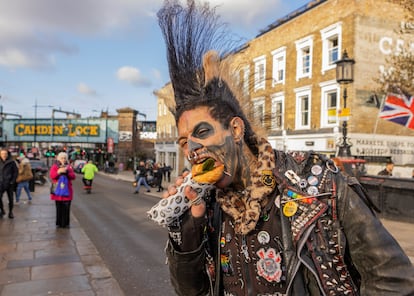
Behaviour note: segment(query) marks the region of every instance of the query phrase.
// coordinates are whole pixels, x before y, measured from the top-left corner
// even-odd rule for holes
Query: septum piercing
[[[187,156],[187,158],[189,161],[198,159],[199,156],[196,151],[193,151],[192,153]]]

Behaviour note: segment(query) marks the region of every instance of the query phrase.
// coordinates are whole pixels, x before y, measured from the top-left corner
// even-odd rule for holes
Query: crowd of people
[[[6,215],[11,219],[15,218],[13,210],[14,206],[19,204],[22,198],[22,191],[27,195],[27,201],[31,203],[33,198],[30,187],[35,185],[29,183],[34,181],[34,174],[29,160],[23,153],[17,157],[13,157],[7,148],[0,148],[0,218]],[[70,207],[73,197],[72,182],[76,177],[69,156],[66,152],[59,152],[52,163],[49,171],[49,175],[52,187],[57,185],[60,176],[65,175],[67,178],[68,194],[64,196],[57,195],[51,187],[50,198],[56,203],[56,226],[62,228],[69,227]],[[140,164],[135,171],[137,184],[135,191],[137,194],[142,184],[149,192],[153,186],[159,193],[165,189],[162,184],[163,180],[167,182],[171,182],[171,166],[165,164],[148,162],[141,161]],[[79,172],[83,174],[82,179],[84,186],[91,187],[98,168],[90,159]],[[3,196],[6,192],[8,203],[8,208],[3,202]]]
[[[135,187],[134,194],[138,194],[142,185],[146,188],[147,192],[151,192],[151,187],[157,188],[157,192],[162,192],[165,188],[162,186],[163,182],[171,182],[171,173],[172,169],[171,166],[165,164],[157,163],[146,162],[141,160],[138,165],[134,172],[135,178]]]

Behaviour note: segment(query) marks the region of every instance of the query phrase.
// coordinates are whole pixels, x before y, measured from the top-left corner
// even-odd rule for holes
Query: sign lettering
[[[68,124],[64,126],[60,125],[54,125],[56,126],[41,124],[37,125],[31,124],[20,123],[14,125],[14,136],[30,136],[35,134],[40,136],[45,135],[61,136],[74,137],[99,137],[100,131],[100,125],[75,124]]]

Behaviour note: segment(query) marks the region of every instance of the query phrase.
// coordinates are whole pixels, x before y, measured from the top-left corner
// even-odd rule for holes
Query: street
[[[150,221],[146,215],[146,211],[158,200],[153,196],[141,194],[133,194],[133,188],[129,182],[115,180],[99,174],[95,177],[91,194],[86,194],[82,188],[82,175],[78,174],[74,184],[76,198],[72,204],[72,210],[84,230],[98,250],[101,256],[126,295],[174,295],[169,282],[168,268],[165,262],[164,249],[167,237],[166,230]]]

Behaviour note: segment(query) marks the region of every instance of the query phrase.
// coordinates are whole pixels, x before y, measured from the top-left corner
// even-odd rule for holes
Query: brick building
[[[350,109],[351,115],[348,120],[348,137],[352,145],[351,150],[352,155],[372,161],[383,161],[391,158],[398,166],[414,166],[414,131],[378,118],[379,107],[368,101],[383,100],[383,95],[377,92],[378,86],[374,79],[379,77],[380,70],[384,68],[386,57],[396,53],[400,44],[414,44],[414,35],[409,33],[404,36],[397,35],[396,30],[402,25],[402,12],[399,6],[384,0],[323,0],[313,1],[269,25],[231,57],[237,79],[243,89],[256,123],[263,126],[268,132],[269,140],[274,148],[284,150],[313,150],[333,156],[336,152],[338,142],[342,135],[342,123],[336,114],[343,108],[343,87],[336,82],[336,62],[342,58],[342,53],[346,50],[350,58],[355,59],[354,72],[354,82],[347,85],[347,105]],[[155,149],[160,154],[163,150],[157,144],[166,142],[160,134]],[[158,132],[163,130],[162,121],[158,121]],[[163,108],[159,97],[159,110]]]

